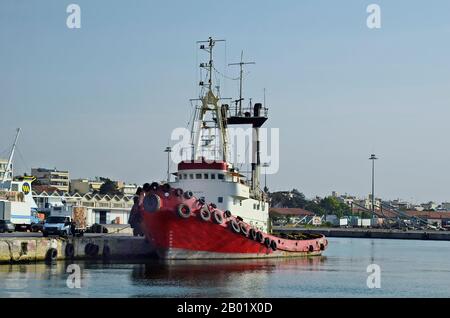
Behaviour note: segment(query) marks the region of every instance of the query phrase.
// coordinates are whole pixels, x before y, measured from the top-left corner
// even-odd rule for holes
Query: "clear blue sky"
[[[16,165],[20,173],[36,166],[69,169],[72,177],[106,176],[138,183],[164,178],[166,155],[162,152],[173,128],[187,124],[190,108],[188,99],[197,96],[197,59],[195,41],[205,39],[210,35],[227,40],[226,50],[227,62],[237,61],[242,48],[257,65],[251,67],[245,92],[255,100],[262,98],[265,86],[270,114],[268,126],[281,128],[281,170],[268,178],[271,190],[297,188],[308,196],[329,194],[333,190],[365,196],[370,190],[370,153],[377,152],[377,193],[386,198],[401,198],[414,201],[435,200],[440,202],[450,200],[450,154],[448,126],[450,109],[450,1],[297,1],[102,1],[72,0],[35,1],[1,0],[0,8],[0,153],[11,144],[16,126],[23,128]],[[366,6],[371,3],[380,4],[382,12],[382,29],[373,31],[366,27]],[[66,6],[72,2],[81,5],[82,29],[70,31],[66,26]],[[223,95],[236,95],[235,83],[222,83]],[[223,46],[217,50],[223,57],[226,51]],[[234,75],[235,70],[228,69],[227,74]]]

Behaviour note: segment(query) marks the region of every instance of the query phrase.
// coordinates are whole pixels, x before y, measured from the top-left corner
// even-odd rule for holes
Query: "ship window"
[[[187,179],[187,174],[184,174],[183,177],[183,179]]]
[[[182,176],[181,173],[178,177],[180,180],[184,178]]]
[[[196,179],[202,179],[202,174],[196,174]]]
[[[216,179],[216,175],[215,174],[211,174],[211,179],[214,179],[212,180]]]
[[[204,175],[204,179],[208,179],[209,177],[209,176],[206,172]]]
[[[242,200],[240,200],[240,206],[242,206]]]
[[[218,203],[223,203],[223,197],[218,197]]]
[[[194,179],[194,178],[193,174],[191,174],[189,175],[190,179]]]
[[[224,179],[224,175],[222,174],[218,174],[218,178],[219,180],[223,180]]]

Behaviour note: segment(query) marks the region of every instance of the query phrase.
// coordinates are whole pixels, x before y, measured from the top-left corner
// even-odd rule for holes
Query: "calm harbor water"
[[[66,269],[69,263],[61,262],[52,266],[44,264],[10,265],[0,265],[0,297],[334,297],[450,297],[450,242],[364,239],[329,238],[330,244],[323,257],[296,259],[231,261],[177,261],[166,263],[154,261],[147,263],[127,263],[77,262],[81,269],[81,288],[69,289],[66,283],[68,276]],[[369,264],[378,264],[381,269],[381,289],[371,289],[367,287],[366,281],[369,274],[366,270]]]

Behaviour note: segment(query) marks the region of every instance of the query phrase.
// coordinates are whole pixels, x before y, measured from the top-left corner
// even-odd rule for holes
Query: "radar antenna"
[[[243,89],[243,69],[244,65],[257,64],[254,62],[244,62],[243,59],[243,51],[241,51],[241,61],[238,63],[231,63],[227,65],[230,66],[239,66],[240,68],[240,74],[239,79],[240,83],[239,94],[239,99],[234,102],[239,103],[239,109],[236,108],[236,116],[240,116],[242,113],[242,103],[243,99],[242,95]]]

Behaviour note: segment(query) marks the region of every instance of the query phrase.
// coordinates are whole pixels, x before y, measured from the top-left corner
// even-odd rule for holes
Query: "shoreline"
[[[391,239],[414,240],[450,241],[450,231],[426,231],[410,230],[406,231],[393,229],[384,229],[362,228],[317,228],[287,227],[273,227],[273,232],[278,233],[295,233],[302,232],[312,234],[322,234],[328,237],[364,238]]]

